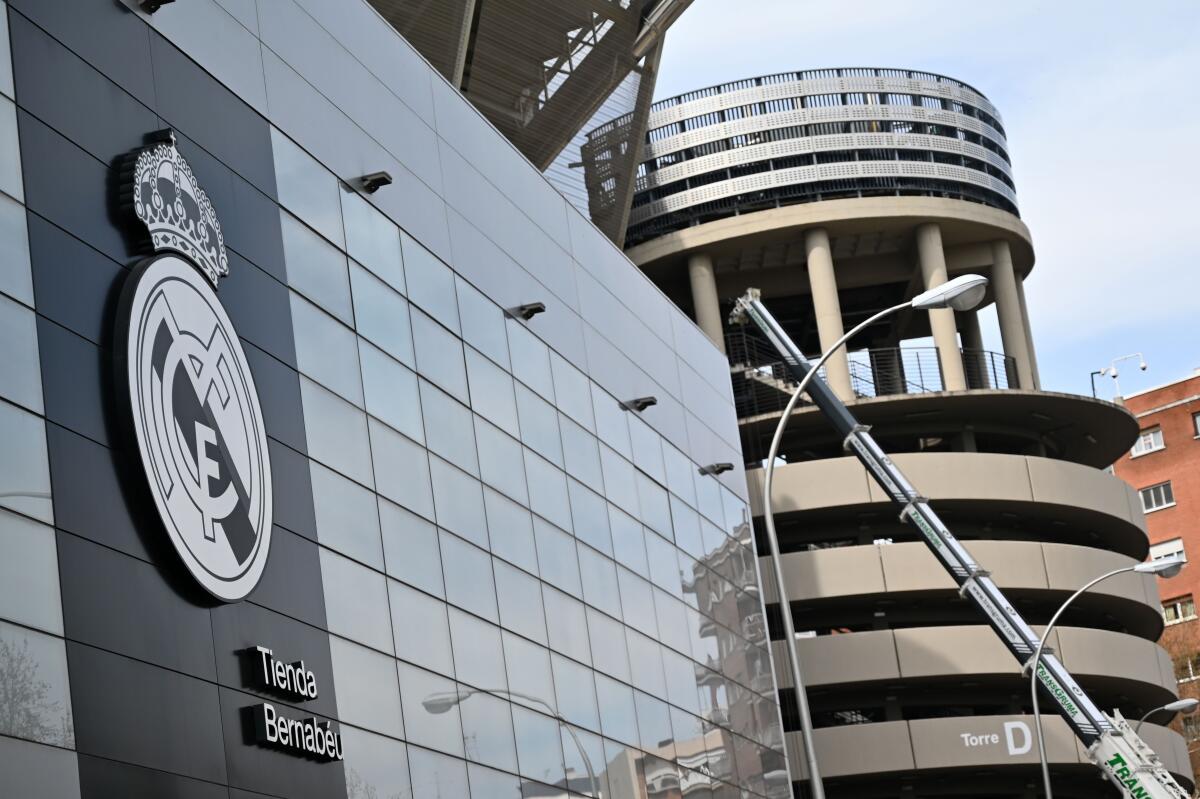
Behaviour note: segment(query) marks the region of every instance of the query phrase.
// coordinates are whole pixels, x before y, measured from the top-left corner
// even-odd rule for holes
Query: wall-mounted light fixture
[[[144,12],[148,14],[154,14],[162,6],[173,2],[176,0],[142,0],[141,7]]]
[[[657,398],[653,396],[644,396],[625,401],[620,403],[622,408],[629,411],[641,412],[657,404]]]
[[[505,309],[505,313],[512,318],[517,318],[527,321],[537,314],[543,313],[546,309],[545,303],[540,302],[533,302],[524,304],[511,308]]]
[[[375,193],[380,188],[392,184],[393,180],[392,176],[386,171],[380,171],[364,175],[359,178],[359,183],[363,191],[369,194]]]
[[[698,470],[701,475],[709,475],[716,476],[734,469],[734,464],[729,462],[721,462],[707,465],[702,467]]]

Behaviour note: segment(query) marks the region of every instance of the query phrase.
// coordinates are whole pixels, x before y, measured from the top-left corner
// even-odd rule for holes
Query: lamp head
[[[980,275],[968,274],[957,277],[918,295],[911,302],[912,307],[919,310],[926,310],[942,308],[949,308],[956,311],[967,311],[975,308],[984,297],[989,279]]]
[[[465,699],[467,696],[456,692],[432,694],[421,702],[428,712],[432,714],[442,714],[446,713]]]
[[[1200,700],[1193,698],[1185,698],[1167,704],[1163,706],[1162,710],[1187,714],[1194,712],[1200,705]]]
[[[1133,568],[1133,572],[1154,574],[1164,578],[1172,578],[1179,574],[1186,562],[1184,558],[1177,556],[1172,556],[1137,564]]]

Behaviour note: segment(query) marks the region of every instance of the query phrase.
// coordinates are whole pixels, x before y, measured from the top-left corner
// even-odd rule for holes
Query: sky
[[[928,0],[696,0],[668,33],[656,89],[657,99],[747,77],[814,68],[860,66],[907,68],[946,74],[976,87],[998,107],[1005,125],[1021,214],[1032,235],[1037,262],[1025,285],[1043,389],[1090,395],[1091,373],[1134,351],[1143,353],[1148,369],[1140,372],[1137,358],[1119,363],[1120,389],[1125,394],[1184,378],[1200,364],[1200,2],[1062,0],[1052,3],[1012,0],[994,3]],[[1001,350],[993,308],[981,313],[988,349]],[[1117,391],[1110,377],[1097,377],[1099,396],[1110,399]]]

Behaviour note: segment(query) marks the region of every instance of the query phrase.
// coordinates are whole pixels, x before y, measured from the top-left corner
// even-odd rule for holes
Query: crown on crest
[[[160,142],[142,149],[137,155],[133,176],[133,204],[136,215],[146,225],[155,251],[172,250],[190,258],[216,288],[219,278],[229,274],[228,259],[219,222],[206,193],[200,188],[190,167],[176,148],[173,131],[163,131]]]

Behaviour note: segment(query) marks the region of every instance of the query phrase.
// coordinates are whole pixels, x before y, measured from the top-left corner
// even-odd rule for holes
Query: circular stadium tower
[[[795,72],[733,82],[656,102],[645,119],[620,118],[590,133],[584,161],[594,209],[614,202],[619,168],[637,169],[626,234],[627,254],[728,356],[755,523],[761,523],[761,462],[795,383],[776,352],[750,329],[726,326],[732,301],[752,286],[798,346],[815,357],[861,320],[961,274],[981,273],[990,279],[983,317],[947,310],[900,312],[869,327],[827,364],[825,377],[1033,625],[1045,625],[1063,600],[1094,576],[1144,559],[1148,549],[1143,511],[1136,491],[1103,470],[1133,445],[1139,424],[1125,409],[1111,403],[1041,390],[1022,283],[1034,265],[1033,240],[1019,213],[1003,124],[995,107],[976,89],[948,77],[897,69],[853,68]],[[1036,747],[1027,747],[1031,725],[1028,683],[994,634],[958,594],[953,583],[813,407],[800,405],[783,438],[773,497],[786,585],[797,633],[826,789],[840,797],[1033,797],[1041,794]],[[1178,695],[1171,660],[1155,643],[1164,626],[1153,577],[1129,574],[1091,591],[1066,615],[1052,645],[1100,706],[1135,718]],[[1046,724],[1055,793],[1063,798],[1112,796],[1058,717]],[[766,578],[764,587],[796,795],[807,796],[795,698],[785,659],[776,585]],[[1141,733],[1186,786],[1193,782],[1185,746],[1161,713]],[[983,325],[997,325],[1003,352],[985,351]]]

